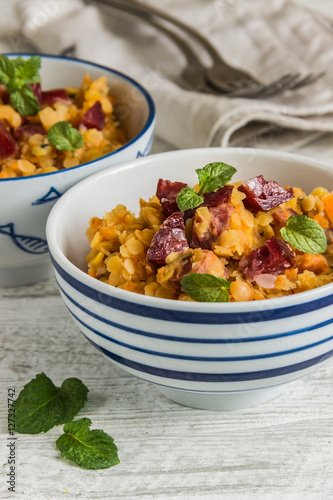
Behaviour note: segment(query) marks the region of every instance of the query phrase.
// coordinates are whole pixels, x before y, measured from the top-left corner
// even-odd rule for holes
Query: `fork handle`
[[[159,23],[155,21],[152,14],[147,12],[140,7],[132,4],[125,5],[126,2],[115,0],[97,0],[98,2],[109,6],[125,12],[138,17],[148,24],[153,26],[173,41],[180,49],[190,65],[197,68],[204,69],[204,67],[199,60],[197,56],[190,46],[185,41],[175,34],[175,33]]]
[[[225,69],[229,69],[230,67],[221,57],[217,50],[214,47],[200,32],[178,19],[150,5],[148,6],[134,0],[102,0],[101,3],[119,8],[125,11],[129,11],[129,9],[135,9],[137,13],[141,13],[151,17],[153,16],[164,20],[183,31],[187,33],[199,43],[207,52],[212,60],[213,64],[218,64],[225,67]],[[143,15],[141,19],[144,19]],[[159,29],[160,25],[158,25]]]

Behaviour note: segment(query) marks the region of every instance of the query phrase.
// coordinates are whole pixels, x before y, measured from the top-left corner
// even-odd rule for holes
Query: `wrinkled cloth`
[[[163,0],[157,4],[151,0],[142,0],[142,3],[150,3],[193,26],[209,39],[227,62],[247,71],[260,80],[267,83],[286,73],[299,73],[304,74],[326,72],[320,80],[309,86],[266,99],[229,98],[223,95],[215,96],[183,89],[176,83],[177,77],[184,66],[185,60],[178,48],[168,39],[150,26],[124,13],[98,4],[85,4],[80,0],[19,0],[16,5],[21,35],[39,51],[45,53],[65,53],[72,50],[75,56],[114,68],[136,79],[151,93],[157,108],[156,134],[176,148],[220,146],[246,146],[290,150],[317,137],[320,133],[333,131],[333,33],[328,12],[326,18],[289,0],[194,0],[190,2],[177,0]]]

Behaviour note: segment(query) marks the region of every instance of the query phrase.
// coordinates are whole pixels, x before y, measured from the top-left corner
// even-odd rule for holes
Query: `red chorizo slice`
[[[239,263],[239,268],[244,274],[249,281],[256,281],[256,277],[264,274],[275,275],[283,274],[285,270],[295,266],[295,254],[289,245],[285,242],[276,238],[273,236],[260,247],[255,249],[246,256],[242,257]]]
[[[172,252],[181,252],[189,248],[185,233],[185,228],[183,216],[183,213],[178,211],[169,216],[163,223],[160,228],[155,234],[151,242],[150,248],[148,249],[147,256],[148,261],[159,266],[164,265],[166,257]]]
[[[208,207],[209,215],[209,221],[204,221],[201,214],[197,211],[194,217],[193,224],[191,244],[189,245],[193,248],[211,249],[212,244],[214,243],[225,229],[229,227],[230,217],[233,210],[232,205],[226,204],[222,204],[218,206]],[[206,231],[202,228],[206,226]]]
[[[187,186],[187,183],[177,182],[173,182],[169,180],[159,179],[157,186],[156,195],[160,202],[163,209],[164,215],[168,216],[175,212],[179,212],[179,208],[176,201],[178,195],[181,189]]]
[[[104,128],[105,118],[105,114],[99,101],[96,101],[93,106],[88,109],[83,116],[80,123],[89,129],[92,128],[96,128],[97,130],[101,130]]]
[[[250,210],[257,211],[261,210],[266,211],[283,203],[293,198],[294,196],[292,188],[287,190],[274,181],[266,181],[262,175],[260,175],[247,180],[237,189],[246,195],[246,197],[243,201],[245,207]]]
[[[18,150],[18,146],[14,138],[11,134],[7,129],[3,123],[1,119],[0,122],[0,155],[1,159],[3,159],[13,155],[17,153]]]

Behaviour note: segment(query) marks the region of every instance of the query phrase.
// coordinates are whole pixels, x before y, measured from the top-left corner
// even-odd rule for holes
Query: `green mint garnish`
[[[314,254],[319,254],[325,252],[327,245],[327,241],[325,233],[319,224],[312,219],[304,215],[294,215],[289,217],[287,221],[286,226],[281,229],[280,232],[283,239],[297,249],[305,253]]]
[[[19,112],[21,116],[31,116],[36,115],[40,107],[38,99],[34,96],[33,91],[31,87],[26,85],[19,90],[13,91],[10,95],[10,102],[15,110]]]
[[[61,453],[61,456],[74,462],[81,467],[88,469],[105,469],[120,463],[117,452],[118,450],[113,438],[102,430],[90,430],[91,420],[88,418],[82,418],[78,420],[66,423],[63,428],[64,434],[57,439],[56,444]]]
[[[204,200],[202,194],[216,191],[230,181],[232,177],[236,172],[235,168],[222,162],[208,163],[203,169],[196,169],[199,181],[199,192],[197,193],[194,189],[187,187],[183,188],[179,193],[177,197],[177,203],[180,210],[184,211],[188,209],[192,209],[200,205]]]
[[[24,386],[14,404],[15,408],[15,429],[17,433],[32,434],[36,434],[42,432],[46,432],[56,425],[60,425],[73,419],[78,412],[84,405],[87,399],[88,388],[78,379],[74,378],[65,379],[60,388],[55,386],[51,380],[42,372]]]
[[[181,211],[184,211],[188,209],[192,209],[204,202],[204,200],[203,196],[199,195],[198,194],[193,188],[188,187],[184,187],[179,193],[177,197],[177,202],[178,206]]]
[[[0,55],[0,81],[3,85],[7,87],[10,82],[14,79],[15,73],[15,65],[14,65],[12,60],[11,60],[7,57],[3,55]]]
[[[194,300],[201,302],[229,302],[229,294],[227,290],[230,288],[230,283],[223,278],[209,274],[191,273],[182,277],[181,284],[185,293]]]
[[[23,86],[24,84],[40,82],[40,77],[39,72],[41,68],[41,57],[37,55],[31,57],[28,59],[24,59],[20,57],[15,59],[11,60],[13,62],[15,69],[15,76],[14,80],[17,82],[17,86]]]
[[[27,84],[38,82],[40,81],[39,71],[41,67],[41,56],[33,56],[28,59],[24,59],[20,57],[14,59],[10,59],[4,55],[0,55],[0,82],[5,86],[7,91],[10,95],[10,101],[14,109],[18,111],[23,116],[31,116],[37,114],[40,107],[38,99],[34,96],[31,87]]]
[[[200,169],[196,169],[197,175],[198,173],[200,192],[199,190],[199,194],[213,192],[217,191],[218,189],[222,187],[230,181],[237,170],[233,167],[229,165],[222,162],[215,162],[207,164],[204,168]]]
[[[73,128],[71,124],[66,121],[61,121],[54,124],[49,130],[47,135],[49,142],[59,150],[64,151],[69,150],[73,151],[82,147],[83,145],[83,137],[79,130]]]

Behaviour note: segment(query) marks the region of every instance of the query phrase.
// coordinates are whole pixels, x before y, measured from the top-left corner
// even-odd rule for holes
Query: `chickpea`
[[[230,290],[231,294],[235,301],[239,302],[244,301],[250,301],[254,299],[254,294],[253,287],[249,284],[244,281],[237,280],[230,283]]]

